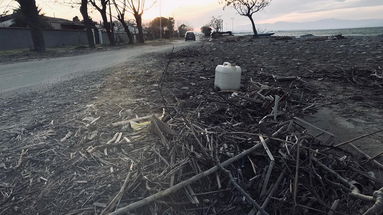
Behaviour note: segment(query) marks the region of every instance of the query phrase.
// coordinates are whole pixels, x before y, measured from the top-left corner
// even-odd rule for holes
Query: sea
[[[274,36],[289,36],[298,37],[304,35],[311,34],[315,36],[326,36],[337,35],[341,34],[344,36],[376,36],[383,35],[383,27],[369,27],[367,28],[359,28],[337,29],[315,30],[305,30],[283,31],[276,31],[264,32],[266,33],[271,33],[271,32],[275,33]],[[251,32],[234,32],[234,35],[250,35],[253,33]]]

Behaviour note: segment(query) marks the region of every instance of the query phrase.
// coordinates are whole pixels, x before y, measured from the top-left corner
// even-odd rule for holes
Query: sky
[[[279,22],[307,22],[325,19],[360,20],[379,19],[383,20],[383,0],[273,0],[269,6],[262,11],[254,15],[257,24],[267,24]],[[250,30],[249,20],[246,17],[240,16],[231,8],[225,8],[223,11],[223,5],[219,4],[219,0],[158,0],[155,2],[152,0],[146,0],[147,11],[144,14],[144,19],[147,23],[153,18],[161,15],[165,17],[175,17],[177,26],[183,23],[192,26],[196,31],[203,25],[208,23],[212,16],[223,18],[225,30],[243,31]],[[52,16],[70,19],[75,16],[81,17],[77,5],[72,5],[64,2],[70,0],[36,0],[37,4],[47,16]],[[0,12],[6,8],[12,8],[12,2],[15,0],[0,0]],[[94,20],[100,20],[99,16],[94,9],[90,13]]]

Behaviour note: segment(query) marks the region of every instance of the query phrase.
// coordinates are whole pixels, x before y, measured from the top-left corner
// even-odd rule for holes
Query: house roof
[[[54,23],[58,23],[62,25],[80,26],[85,26],[80,22],[76,22],[69,20],[61,18],[50,17],[46,16],[41,16],[42,19],[47,22]]]
[[[46,16],[40,16],[45,22],[52,23],[58,23],[62,25],[79,26],[85,26],[80,22],[76,22],[69,20],[61,18],[58,18]],[[0,23],[3,22],[5,22],[15,18],[16,15],[15,14],[11,14],[9,15],[1,16],[0,19]]]

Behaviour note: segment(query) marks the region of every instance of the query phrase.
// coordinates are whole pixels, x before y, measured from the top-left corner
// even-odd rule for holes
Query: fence
[[[74,46],[85,45],[88,43],[87,36],[85,31],[69,30],[45,30],[43,31],[45,43],[47,48],[61,47],[66,46]],[[25,49],[29,49],[33,48],[30,30],[27,28],[0,28],[0,50]],[[129,41],[125,33],[116,33],[115,36],[118,42],[123,43]],[[101,37],[98,41],[103,44],[108,44],[109,42],[106,32],[102,32]]]

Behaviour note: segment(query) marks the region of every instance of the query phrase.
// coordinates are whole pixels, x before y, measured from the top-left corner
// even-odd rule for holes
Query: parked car
[[[190,31],[188,31],[187,33],[186,31],[185,37],[185,41],[191,40],[195,41],[196,39],[195,33]]]

